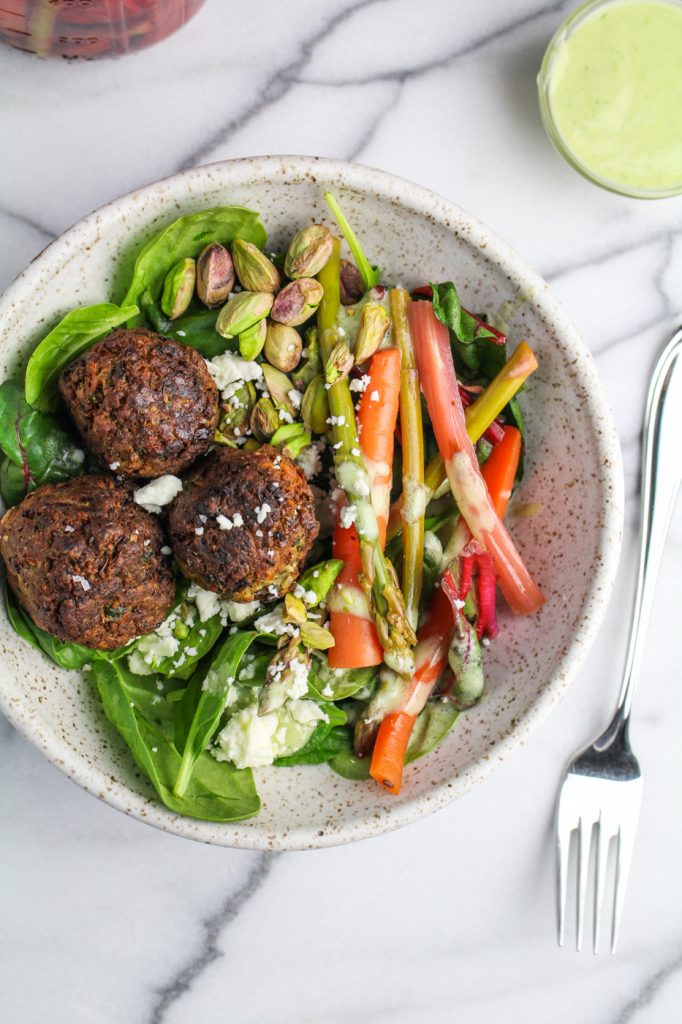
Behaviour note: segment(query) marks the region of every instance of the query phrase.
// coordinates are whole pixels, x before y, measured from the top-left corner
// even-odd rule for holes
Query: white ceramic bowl
[[[370,255],[384,269],[384,280],[409,286],[453,278],[468,309],[496,313],[507,303],[506,321],[512,342],[529,339],[541,363],[523,404],[528,428],[527,472],[520,501],[540,506],[535,515],[512,520],[512,532],[549,600],[537,616],[523,619],[502,613],[500,637],[485,656],[489,693],[483,703],[462,717],[442,746],[407,770],[403,793],[393,798],[371,783],[345,781],[325,766],[255,771],[263,806],[257,819],[232,825],[202,822],[176,816],[159,804],[116,731],[105,720],[96,695],[81,675],[59,670],[15,635],[3,615],[0,624],[0,706],[14,726],[70,778],[114,807],[158,827],[186,837],[220,845],[262,849],[322,847],[372,836],[404,825],[445,805],[480,781],[525,739],[565,691],[583,662],[600,623],[613,586],[622,528],[622,470],[618,441],[593,360],[547,286],[503,241],[459,207],[415,184],[364,166],[302,157],[259,157],[200,167],[136,191],[91,214],[49,245],[15,281],[0,304],[0,380],[15,372],[44,333],[71,307],[122,297],[122,270],[145,239],[181,214],[217,205],[242,204],[260,211],[274,248],[283,245],[297,227],[313,219],[329,221],[322,191],[333,188]]]

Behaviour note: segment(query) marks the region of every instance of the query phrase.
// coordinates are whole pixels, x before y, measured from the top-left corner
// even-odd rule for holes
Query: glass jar
[[[71,60],[118,56],[153,45],[176,31],[198,11],[205,0],[2,0],[0,7],[0,39],[18,49],[44,57],[58,57]]]
[[[682,194],[682,0],[588,0],[564,21],[551,40],[544,57],[538,78],[541,115],[549,138],[567,162],[589,180],[609,190],[636,198],[659,198]]]

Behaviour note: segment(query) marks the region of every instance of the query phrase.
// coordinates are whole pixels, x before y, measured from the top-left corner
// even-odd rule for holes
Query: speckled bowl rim
[[[174,815],[118,782],[104,781],[69,746],[54,735],[46,737],[26,706],[12,704],[0,683],[0,708],[14,727],[75,783],[120,811],[169,833],[216,845],[256,850],[288,850],[321,848],[372,837],[400,828],[447,805],[486,778],[513,750],[523,745],[533,729],[539,724],[567,691],[587,656],[600,627],[616,578],[622,537],[624,492],[621,450],[612,414],[602,389],[594,359],[546,282],[503,240],[479,220],[445,198],[406,179],[372,167],[324,158],[286,155],[241,158],[202,165],[144,186],[104,205],[75,224],[42,250],[0,298],[0,316],[36,285],[45,263],[54,259],[67,262],[79,252],[82,233],[93,230],[97,238],[109,222],[120,219],[130,207],[162,187],[166,201],[179,203],[205,183],[215,185],[215,175],[225,175],[225,183],[245,184],[264,177],[314,181],[318,173],[348,187],[391,201],[458,234],[453,225],[466,225],[466,242],[484,251],[486,258],[506,273],[514,287],[532,298],[531,302],[560,337],[567,352],[571,353],[587,386],[587,403],[592,421],[599,421],[602,429],[594,440],[609,486],[603,486],[604,501],[600,553],[575,634],[554,675],[531,706],[463,776],[438,784],[426,795],[413,797],[384,818],[370,815],[363,823],[353,822],[319,836],[314,828],[294,827],[284,837],[249,830],[249,821],[220,826]]]

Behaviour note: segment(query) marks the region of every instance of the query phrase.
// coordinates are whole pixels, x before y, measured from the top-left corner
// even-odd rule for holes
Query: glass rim
[[[557,27],[546,48],[537,78],[537,84],[541,117],[546,133],[559,155],[575,170],[592,183],[613,193],[639,199],[663,199],[682,195],[682,179],[677,185],[662,189],[637,189],[601,175],[589,167],[575,155],[563,138],[554,119],[550,97],[550,86],[553,64],[562,45],[579,24],[600,8],[632,2],[632,0],[586,0]],[[666,4],[682,8],[682,0],[642,0],[648,3]]]

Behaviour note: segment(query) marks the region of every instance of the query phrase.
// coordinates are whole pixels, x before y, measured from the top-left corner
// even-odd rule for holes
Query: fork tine
[[[561,948],[564,942],[565,926],[565,914],[567,894],[567,876],[570,848],[571,830],[563,828],[561,819],[558,820],[556,832],[557,880],[557,910],[558,944]]]
[[[596,846],[595,865],[595,877],[593,923],[593,953],[597,954],[599,942],[603,898],[608,856],[608,851],[612,830],[607,830],[607,823],[603,810],[597,825],[595,842]]]
[[[577,904],[576,950],[581,951],[584,921],[584,914],[586,898],[586,888],[589,860],[589,851],[593,822],[586,823],[582,816],[579,820],[578,831],[578,881]]]
[[[624,830],[621,822],[617,835],[617,855],[611,941],[611,955],[615,954],[622,914],[629,871],[633,852],[636,828],[631,828]]]

